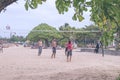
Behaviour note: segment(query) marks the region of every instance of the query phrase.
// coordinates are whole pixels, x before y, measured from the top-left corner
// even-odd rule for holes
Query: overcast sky
[[[88,12],[84,14],[85,18],[85,20],[81,22],[75,21],[72,20],[73,13],[73,9],[70,9],[69,12],[68,12],[63,15],[58,13],[58,12],[55,6],[55,2],[54,1],[56,0],[47,0],[47,2],[42,5],[38,6],[38,8],[34,10],[28,9],[30,10],[26,11],[24,5],[25,4],[24,0],[18,0],[18,2],[16,3],[14,3],[6,8],[7,9],[6,11],[1,13],[0,16],[0,36],[4,37],[9,36],[7,35],[11,32],[13,32],[13,35],[15,31],[17,36],[18,35],[26,36],[29,32],[31,30],[36,26],[42,23],[46,23],[51,26],[56,27],[57,29],[62,25],[64,25],[64,23],[68,23],[71,26],[78,28],[84,27],[85,25],[89,25],[93,23],[89,20],[90,16],[89,18],[90,13]],[[10,30],[6,30],[6,27],[7,25],[11,27],[11,29]]]

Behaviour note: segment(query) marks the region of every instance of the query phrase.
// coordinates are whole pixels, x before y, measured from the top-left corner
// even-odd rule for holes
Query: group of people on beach
[[[72,51],[73,47],[72,42],[69,40],[65,45],[65,54],[67,57],[67,62],[71,62],[72,55]],[[52,53],[51,58],[55,58],[56,57],[56,53],[57,43],[56,39],[53,39],[51,44],[52,48]],[[38,43],[38,56],[40,56],[42,52],[42,48],[43,44],[42,46],[42,40],[39,40]]]

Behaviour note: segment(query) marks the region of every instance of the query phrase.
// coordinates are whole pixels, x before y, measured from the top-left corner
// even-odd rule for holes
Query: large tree
[[[46,45],[47,46],[51,45],[49,43],[52,39],[56,38],[54,39],[59,39],[61,37],[56,29],[56,28],[53,27],[48,25],[48,24],[43,23],[37,26],[33,29],[32,30],[29,34],[28,33],[27,39],[31,41],[36,42],[40,39],[44,40]]]

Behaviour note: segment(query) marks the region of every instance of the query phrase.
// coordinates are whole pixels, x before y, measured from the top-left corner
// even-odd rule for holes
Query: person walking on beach
[[[73,45],[72,44],[70,40],[69,39],[67,46],[67,62],[71,62],[72,54]]]
[[[99,53],[99,51],[100,43],[98,41],[95,48],[95,53]]]
[[[55,39],[53,39],[52,42],[52,53],[51,58],[55,58],[56,56],[56,51],[57,43]]]
[[[40,56],[42,52],[42,40],[39,40],[38,43],[38,56]]]
[[[100,47],[102,50],[102,55],[104,58],[104,50],[102,41],[100,41]]]

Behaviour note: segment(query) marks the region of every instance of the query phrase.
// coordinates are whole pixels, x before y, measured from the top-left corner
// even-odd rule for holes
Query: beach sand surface
[[[120,56],[106,55],[103,58],[101,54],[90,53],[88,52],[80,52],[80,49],[74,49],[73,52],[72,61],[67,63],[65,54],[64,52],[64,49],[60,50],[57,50],[56,57],[55,59],[51,59],[52,50],[50,49],[43,49],[41,56],[38,56],[38,50],[36,49],[32,49],[28,47],[18,46],[20,47],[12,46],[14,47],[5,48],[3,53],[0,53],[0,80],[116,80],[116,79],[120,73]]]

